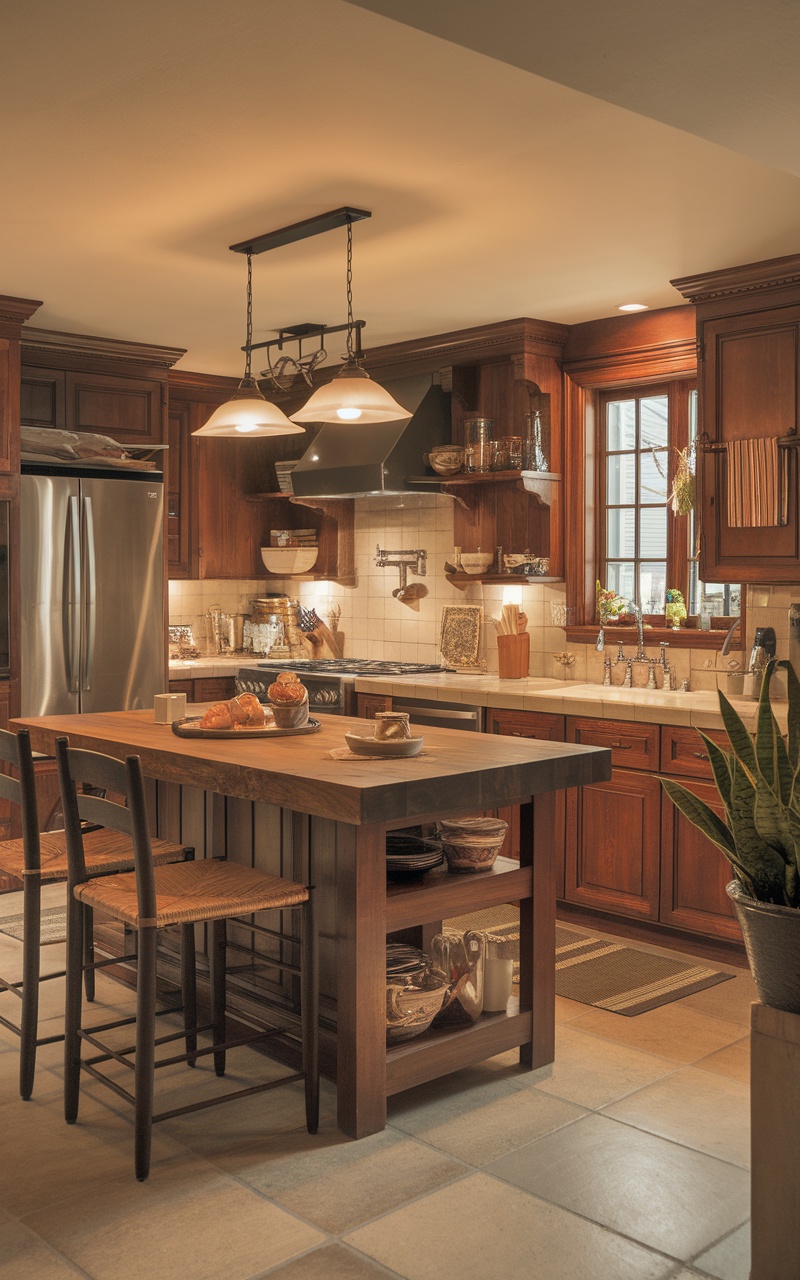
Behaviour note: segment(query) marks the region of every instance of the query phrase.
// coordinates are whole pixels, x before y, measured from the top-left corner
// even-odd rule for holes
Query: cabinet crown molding
[[[0,295],[0,320],[16,322],[23,324],[37,309],[43,305],[42,301],[22,298],[8,295]]]
[[[685,297],[694,304],[712,301],[716,299],[750,294],[773,289],[796,286],[800,281],[800,254],[795,254],[676,279],[669,282]]]
[[[46,352],[52,355],[86,356],[96,359],[133,362],[154,367],[171,368],[185,353],[185,349],[75,333],[49,330],[26,325],[21,332],[22,353],[33,350]]]

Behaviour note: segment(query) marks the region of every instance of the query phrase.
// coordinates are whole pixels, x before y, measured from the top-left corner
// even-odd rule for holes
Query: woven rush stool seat
[[[262,910],[287,909],[303,904],[308,898],[308,890],[299,884],[250,868],[213,860],[158,867],[154,875],[156,902],[155,918],[140,919],[135,873],[120,874],[89,881],[75,888],[75,896],[84,904],[103,911],[134,928],[147,924],[159,928],[170,925],[202,922],[217,918],[232,918]]]
[[[22,880],[28,875],[38,875],[42,882],[67,881],[68,868],[65,833],[61,830],[39,834],[40,867],[35,870],[27,868],[23,839],[14,839],[0,842],[0,871]],[[129,870],[133,864],[133,849],[130,837],[102,828],[84,833],[84,847],[87,869],[90,874],[108,874]],[[185,860],[185,851],[183,847],[163,841],[152,840],[152,854],[155,865]]]
[[[68,855],[67,984],[65,1023],[64,1102],[66,1123],[74,1124],[78,1117],[82,1071],[133,1105],[135,1174],[142,1182],[149,1174],[152,1123],[303,1079],[308,1132],[317,1132],[319,1111],[318,964],[312,893],[305,885],[247,867],[210,858],[197,862],[154,866],[145,805],[140,757],[130,756],[123,762],[99,753],[69,747],[66,738],[57,739],[56,750]],[[216,1076],[225,1075],[227,1050],[288,1033],[283,1022],[228,1041],[226,1024],[226,956],[228,947],[248,953],[252,964],[300,978],[302,1071],[154,1114],[155,1069],[184,1062],[192,1068],[203,1055],[212,1055]],[[137,962],[136,1015],[89,1029],[82,1026],[83,925],[87,911],[97,909],[122,922],[135,933]],[[182,987],[184,992],[184,1031],[156,1037],[157,951],[158,929],[172,925],[180,926]],[[95,822],[132,838],[135,871],[98,878],[90,875],[81,822]],[[196,1010],[194,936],[196,923],[208,924],[211,1021],[205,1025],[192,1024],[188,1015]],[[235,919],[255,937],[262,934],[281,941],[279,954],[268,954],[227,941],[226,920]],[[255,922],[256,912],[299,910],[300,938]],[[135,1023],[135,1044],[120,1048],[103,1041],[100,1033]],[[112,1060],[133,1073],[133,1092],[98,1069]],[[179,1039],[184,1034],[187,1052],[156,1059],[156,1048]],[[299,964],[286,960],[284,943],[299,946]],[[86,792],[86,784],[124,800],[124,804]],[[210,1033],[211,1045],[200,1044],[197,1037]],[[96,1052],[84,1058],[84,1043]]]
[[[41,884],[68,881],[68,858],[65,831],[39,833],[34,765],[27,729],[16,735],[0,729],[0,761],[14,770],[16,777],[0,772],[0,796],[21,808],[23,837],[0,842],[0,871],[23,881],[23,956],[22,979],[14,982],[0,977],[0,992],[15,996],[20,1002],[20,1024],[0,1015],[0,1024],[20,1038],[20,1095],[26,1101],[33,1093],[37,1047],[64,1040],[63,1032],[41,1037],[38,1033],[39,983],[66,976],[64,970],[41,973]],[[131,835],[112,830],[94,828],[83,833],[87,874],[94,877],[131,870],[134,864],[134,850]],[[117,959],[95,961],[91,908],[84,908],[84,981],[88,1001],[94,999],[95,969],[121,962]],[[164,841],[153,841],[152,858],[159,864],[173,863],[194,855],[192,850]]]

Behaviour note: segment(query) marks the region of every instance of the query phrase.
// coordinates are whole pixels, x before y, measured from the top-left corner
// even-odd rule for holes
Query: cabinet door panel
[[[733,877],[729,865],[719,850],[664,797],[662,817],[662,871],[660,919],[663,923],[709,935],[741,941],[741,934],[732,904],[725,891],[725,886]],[[686,782],[687,788],[705,802],[724,820],[724,811],[715,786],[696,782]]]
[[[795,433],[798,425],[798,360],[800,356],[800,307],[788,307],[705,322],[701,332],[706,356],[702,378],[701,427],[713,442],[723,443],[760,435],[783,437]],[[701,501],[705,536],[701,542],[700,575],[706,581],[781,582],[800,581],[800,522],[798,518],[798,460],[794,449],[780,450],[781,465],[788,468],[788,518],[784,526],[732,528],[727,524],[727,460],[724,452],[699,451]]]
[[[21,379],[21,408],[20,419],[22,424],[42,427],[63,428],[65,424],[65,375],[63,371],[23,365]]]
[[[625,770],[614,770],[611,781],[572,790],[567,793],[566,875],[565,900],[597,909],[644,919],[657,919],[659,902],[659,860],[661,789],[658,778]]]
[[[185,579],[191,577],[190,552],[190,500],[189,447],[189,421],[188,404],[170,405],[168,425],[168,449],[166,469],[167,527],[167,546],[168,576],[172,579]]]
[[[123,443],[149,444],[162,442],[162,385],[157,381],[100,374],[79,374],[67,372],[66,377],[66,425],[69,430],[101,432]]]

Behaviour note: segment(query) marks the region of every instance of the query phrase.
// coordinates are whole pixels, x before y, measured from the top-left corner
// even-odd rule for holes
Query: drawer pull
[[[696,758],[702,760],[709,760],[709,756],[708,753],[700,751],[695,751],[691,754]]]
[[[624,744],[620,742],[611,742],[609,746],[613,749],[622,750],[626,750],[633,749],[633,744]]]

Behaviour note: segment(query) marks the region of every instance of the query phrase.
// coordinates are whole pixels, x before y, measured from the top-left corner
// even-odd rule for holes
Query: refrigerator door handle
[[[80,677],[81,623],[81,551],[79,503],[76,495],[69,498],[69,516],[66,531],[66,556],[67,584],[66,599],[67,611],[64,619],[67,635],[67,675],[70,692],[78,692]]]
[[[88,496],[83,499],[84,506],[83,539],[83,555],[85,582],[85,655],[82,686],[83,691],[90,691],[92,687],[96,624],[96,564],[92,499]]]

